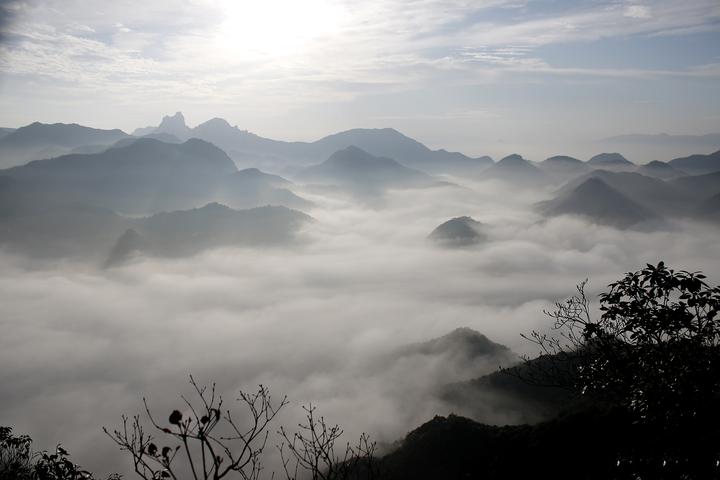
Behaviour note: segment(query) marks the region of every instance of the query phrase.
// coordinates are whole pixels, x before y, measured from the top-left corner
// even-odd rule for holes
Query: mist
[[[382,444],[390,444],[431,417],[454,411],[433,394],[435,387],[495,372],[500,364],[480,361],[462,365],[443,356],[394,354],[402,346],[442,336],[459,327],[469,327],[523,355],[538,353],[519,334],[551,326],[542,311],[572,293],[575,285],[588,277],[592,298],[623,273],[662,259],[675,268],[704,271],[712,282],[720,277],[720,260],[716,226],[676,221],[670,229],[653,232],[612,229],[568,216],[546,220],[535,214],[532,205],[552,194],[552,190],[523,190],[492,182],[476,183],[450,178],[460,185],[388,191],[379,201],[364,202],[350,196],[300,188],[295,192],[314,203],[306,212],[316,220],[304,226],[293,246],[214,249],[181,259],[139,257],[123,265],[104,270],[82,262],[39,260],[0,253],[0,385],[1,422],[32,436],[39,448],[52,448],[60,442],[73,453],[73,459],[96,473],[128,472],[132,465],[100,429],[119,425],[121,414],[141,413],[143,396],[160,416],[179,406],[179,394],[189,393],[188,373],[202,383],[216,382],[230,405],[237,389],[253,390],[260,383],[268,386],[277,400],[286,394],[290,402],[277,423],[293,427],[302,416],[301,405],[312,402],[329,421],[344,426],[348,440],[364,431]],[[466,214],[482,222],[487,240],[474,247],[451,249],[432,244],[426,237],[440,222]],[[517,423],[520,419],[490,413],[479,421],[498,424]],[[269,450],[279,441],[271,435]]]

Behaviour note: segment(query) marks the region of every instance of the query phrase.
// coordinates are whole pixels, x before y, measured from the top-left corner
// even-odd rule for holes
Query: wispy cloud
[[[720,5],[714,0],[673,1],[661,0],[648,5],[635,2],[583,2],[558,10],[536,2],[509,0],[410,0],[352,2],[347,0],[267,1],[193,0],[95,2],[92,9],[85,0],[29,0],[15,3],[13,21],[0,26],[6,38],[0,47],[0,71],[5,79],[24,78],[65,95],[144,104],[173,99],[176,103],[241,104],[252,110],[292,111],[314,103],[349,101],[366,96],[429,88],[441,84],[446,88],[471,82],[499,84],[507,79],[537,82],[537,75],[594,76],[607,78],[669,76],[716,76],[715,62],[683,70],[605,68],[574,65],[554,66],[537,51],[543,46],[590,42],[603,39],[688,34],[719,29]]]

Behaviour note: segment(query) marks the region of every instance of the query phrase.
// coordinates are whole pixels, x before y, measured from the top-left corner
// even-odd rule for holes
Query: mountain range
[[[601,153],[590,158],[587,163],[591,166],[597,168],[606,168],[616,170],[625,170],[634,168],[635,164],[626,159],[624,156],[619,153]]]
[[[110,148],[100,153],[67,155],[44,160],[33,161],[25,165],[0,171],[0,175],[9,179],[11,183],[5,187],[5,194],[12,193],[30,203],[81,203],[133,215],[191,208],[215,201],[222,201],[235,208],[245,208],[271,204],[300,208],[308,206],[308,202],[296,196],[288,188],[291,182],[275,176],[264,176],[257,170],[239,171],[232,160],[218,147],[199,139],[191,139],[179,144],[162,142],[151,138],[141,138],[118,147]]]
[[[322,163],[302,169],[295,177],[299,181],[310,184],[329,185],[340,187],[352,193],[367,195],[377,195],[390,188],[419,188],[435,185],[437,181],[424,172],[409,168],[390,158],[374,156],[355,146],[350,146],[334,153]]]
[[[462,174],[477,173],[492,164],[492,159],[488,157],[471,158],[460,153],[443,150],[433,150],[391,128],[373,129],[353,129],[327,136],[313,142],[288,142],[268,139],[230,125],[227,121],[218,118],[212,119],[193,128],[187,126],[183,115],[179,112],[172,116],[165,116],[158,127],[147,127],[134,131],[135,135],[166,133],[174,135],[181,139],[195,137],[209,141],[224,149],[239,165],[266,166],[276,171],[285,168],[295,168],[317,163],[329,157],[335,152],[351,146],[357,147],[375,156],[391,158],[407,166],[421,169],[429,173],[447,173]]]
[[[302,213],[282,207],[261,207],[245,210],[235,210],[217,203],[212,203],[199,208],[183,211],[164,212],[144,218],[128,220],[127,230],[118,237],[107,258],[105,266],[112,266],[125,262],[134,255],[139,254],[163,257],[185,257],[209,249],[226,246],[264,246],[283,245],[291,243],[298,229],[312,218]]]
[[[292,191],[316,186],[376,201],[388,190],[449,185],[429,174],[438,173],[479,180],[496,180],[513,187],[546,189],[563,183],[551,199],[537,206],[545,216],[570,214],[622,228],[651,223],[663,218],[686,217],[715,222],[718,216],[712,214],[720,188],[720,152],[682,157],[667,162],[655,161],[637,166],[618,153],[601,153],[585,162],[562,154],[534,163],[514,153],[495,163],[488,157],[473,158],[443,150],[433,150],[393,129],[354,129],[330,135],[314,142],[286,142],[267,139],[235,127],[218,117],[190,129],[181,113],[164,117],[159,126],[136,130],[131,137],[120,130],[100,130],[73,124],[32,124],[18,129],[0,129],[0,162],[8,165],[38,156],[52,156],[0,171],[0,211],[8,218],[23,217],[25,222],[51,219],[37,213],[52,210],[81,223],[93,217],[99,224],[116,222],[113,216],[144,216],[180,210],[190,210],[216,202],[237,210],[276,204],[305,211],[313,205]],[[429,237],[451,244],[471,244],[484,238],[479,225],[467,217],[457,217],[438,227]],[[283,177],[266,173],[253,166],[238,171],[237,165],[245,163],[275,165],[276,169],[291,172],[293,178],[306,186],[297,186]],[[54,152],[67,152],[54,157]]]
[[[554,199],[540,203],[538,207],[542,214],[550,217],[569,214],[581,216],[589,219],[594,222],[621,228],[627,228],[641,223],[659,219],[658,215],[639,204],[619,191],[613,188],[600,178],[593,176],[582,181],[579,185],[565,189]]]
[[[77,148],[92,145],[108,146],[122,139],[127,138],[127,134],[118,129],[104,130],[86,127],[76,124],[44,124],[37,122],[15,129],[5,129],[0,138],[0,168],[19,165],[28,161],[45,158],[68,153]]]
[[[505,157],[482,172],[481,178],[485,180],[495,180],[507,183],[511,183],[520,184],[526,186],[535,186],[550,182],[550,177],[536,165],[525,159],[520,154],[512,154]]]
[[[217,203],[186,211],[175,211],[137,218],[122,216],[110,210],[76,203],[28,207],[24,209],[12,208],[0,208],[0,246],[11,252],[18,253],[37,259],[70,259],[89,264],[112,266],[123,262],[136,253],[149,256],[174,257],[192,255],[207,249],[225,246],[280,246],[292,243],[299,228],[312,219],[303,213],[283,207],[260,207],[244,210],[235,210]]]
[[[710,154],[698,154],[674,159],[669,162],[671,166],[687,173],[696,175],[710,173],[720,171],[720,150]]]

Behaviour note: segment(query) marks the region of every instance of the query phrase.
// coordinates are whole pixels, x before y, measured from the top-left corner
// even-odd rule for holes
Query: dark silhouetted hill
[[[543,202],[538,205],[540,212],[547,216],[570,215],[576,215],[584,217],[595,223],[603,224],[621,228],[627,228],[640,223],[659,219],[657,215],[611,187],[600,178],[593,177],[587,179],[569,192],[564,192],[554,199],[549,201]]]
[[[436,182],[431,177],[419,171],[404,166],[392,159],[383,157],[376,157],[355,146],[351,146],[333,153],[325,162],[302,170],[296,177],[306,183],[333,185],[339,186],[355,192],[364,193],[380,192],[389,188],[409,188],[429,186]]]
[[[603,170],[596,170],[590,173],[570,181],[559,190],[560,194],[569,192],[588,179],[593,178],[598,178],[612,188],[649,210],[661,215],[685,215],[695,200],[694,196],[670,183],[635,172],[615,172]]]
[[[670,161],[669,164],[676,169],[692,174],[697,175],[711,173],[720,171],[720,150],[713,153],[705,155],[701,154],[692,155],[687,157],[677,158]]]
[[[298,229],[312,218],[303,213],[283,207],[261,207],[245,210],[235,210],[217,203],[212,203],[200,208],[158,214],[131,222],[132,228],[124,232],[117,240],[108,257],[107,265],[113,265],[126,259],[133,253],[164,257],[184,257],[209,249],[230,246],[273,246],[286,245],[292,242]]]
[[[313,143],[312,150],[318,154],[340,150],[352,146],[360,148],[373,155],[393,159],[405,165],[431,173],[472,174],[476,174],[492,165],[492,160],[488,157],[471,158],[457,152],[449,152],[445,150],[432,150],[421,143],[391,128],[381,129],[354,129],[327,136]]]
[[[32,191],[38,201],[69,203],[75,202],[107,208],[122,213],[141,214],[173,209],[192,207],[207,199],[207,195],[222,178],[236,172],[235,164],[222,150],[202,140],[192,139],[182,144],[170,144],[151,139],[138,139],[126,146],[110,149],[97,154],[77,154],[36,161],[2,172],[18,181],[26,193]]]
[[[688,174],[672,166],[668,163],[656,160],[655,160],[643,165],[637,167],[637,172],[643,175],[665,180],[668,180],[688,175]]]
[[[128,140],[126,145],[95,154],[78,154],[37,161],[0,172],[16,180],[16,193],[33,202],[78,203],[97,206],[128,214],[144,214],[192,208],[214,201],[222,201],[236,208],[246,208],[271,204],[302,208],[310,204],[288,190],[289,183],[280,177],[264,176],[260,171],[238,172],[233,161],[218,147],[199,139],[191,139],[181,144],[171,144],[148,138]]]
[[[550,157],[539,163],[538,166],[545,172],[556,178],[566,179],[580,175],[589,172],[591,169],[586,163],[574,157],[559,155],[557,156]]]
[[[441,355],[448,354],[460,357],[468,361],[474,361],[481,357],[494,356],[509,356],[516,360],[515,355],[505,346],[492,341],[484,335],[470,328],[465,327],[454,330],[448,334],[428,341],[407,345],[397,350],[398,355]]]
[[[441,245],[453,247],[460,246],[458,247],[473,245],[481,242],[486,239],[486,235],[482,231],[482,224],[468,216],[464,216],[451,219],[443,223],[434,229],[429,235],[429,239]]]
[[[401,441],[396,444],[395,449],[380,459],[379,468],[382,480],[449,480],[482,479],[495,480],[545,478],[576,480],[581,479],[604,480],[615,477],[617,452],[631,447],[640,438],[628,431],[626,418],[619,412],[597,408],[588,408],[537,425],[497,426],[483,424],[456,415],[438,416],[411,432]]]
[[[681,190],[696,200],[704,200],[720,192],[720,171],[711,173],[698,175],[686,176],[671,180],[669,183],[673,186]]]
[[[550,179],[546,173],[533,164],[517,154],[512,154],[502,159],[483,172],[482,177],[484,179],[498,180],[509,183],[513,183],[527,185],[536,185],[548,182]]]
[[[619,153],[601,153],[590,158],[587,163],[592,167],[613,170],[619,170],[621,171],[634,169],[635,165]]]

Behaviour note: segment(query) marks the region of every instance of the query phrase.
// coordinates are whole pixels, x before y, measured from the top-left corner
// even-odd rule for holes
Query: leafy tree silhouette
[[[54,453],[42,452],[32,452],[32,439],[26,435],[14,436],[10,427],[0,427],[0,480],[94,480],[92,473],[73,463],[69,458],[69,454],[61,445],[57,446]],[[107,480],[120,480],[120,475],[114,474],[109,476]]]
[[[701,272],[675,271],[660,262],[638,271],[628,273],[620,280],[609,285],[609,290],[600,295],[600,318],[593,319],[584,290],[585,281],[577,287],[577,294],[563,302],[557,303],[554,311],[544,312],[554,319],[553,334],[532,333],[527,337],[541,348],[540,361],[526,359],[526,377],[530,382],[551,383],[571,389],[581,396],[603,402],[630,414],[629,434],[638,436],[637,446],[629,451],[618,452],[618,468],[630,478],[717,478],[720,459],[720,432],[717,409],[720,396],[720,287],[710,287]]]

